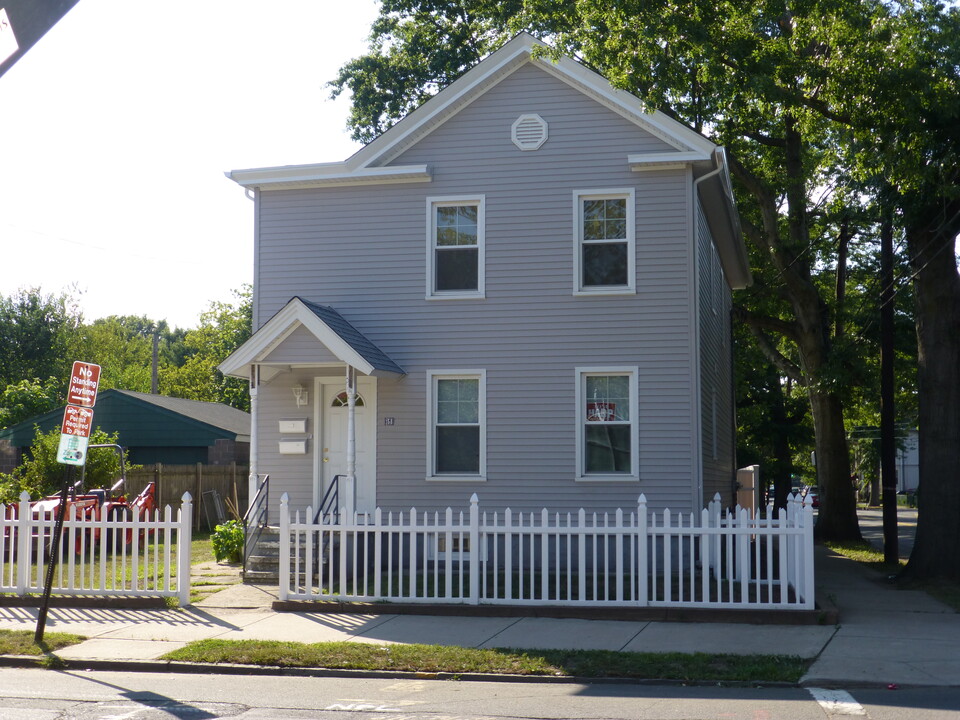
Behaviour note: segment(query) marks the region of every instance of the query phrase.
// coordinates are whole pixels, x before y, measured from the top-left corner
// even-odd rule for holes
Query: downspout
[[[248,486],[248,507],[254,501],[258,488],[258,391],[260,382],[260,366],[256,364],[250,364],[249,388],[251,411],[250,450]]]
[[[699,178],[694,179],[692,187],[693,241],[695,300],[695,325],[693,337],[695,368],[693,374],[693,393],[695,400],[695,411],[693,415],[694,430],[693,435],[697,440],[694,454],[695,462],[696,484],[692,506],[693,509],[704,506],[704,476],[703,457],[704,445],[702,415],[703,409],[702,386],[701,327],[701,296],[699,250],[700,233],[698,188],[702,182],[719,174],[723,169],[723,162],[717,160],[719,149],[714,151],[713,157],[717,167]]]

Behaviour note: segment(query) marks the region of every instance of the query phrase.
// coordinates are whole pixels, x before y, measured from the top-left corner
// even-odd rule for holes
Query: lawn
[[[165,655],[163,659],[186,662],[225,663],[285,667],[419,672],[448,674],[485,673],[536,676],[597,678],[622,678],[722,682],[797,682],[809,666],[809,662],[796,657],[769,655],[730,655],[667,653],[644,653],[586,650],[537,650],[481,649],[431,645],[403,644],[382,646],[360,643],[338,642],[308,644],[291,642],[251,640],[233,641],[212,639],[195,642]]]
[[[85,637],[67,633],[55,632],[44,632],[43,641],[40,645],[34,643],[35,630],[0,630],[0,655],[44,655],[67,646],[73,645],[83,641]]]

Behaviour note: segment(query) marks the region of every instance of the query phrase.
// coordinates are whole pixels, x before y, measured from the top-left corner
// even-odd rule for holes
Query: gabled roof
[[[168,411],[207,425],[234,433],[240,436],[249,436],[251,419],[249,413],[225,404],[165,396],[126,390],[114,389],[113,392],[143,403],[148,403]]]
[[[226,375],[248,377],[251,364],[270,365],[269,354],[298,327],[303,326],[341,362],[367,375],[404,375],[403,369],[352,325],[334,309],[294,297],[218,367]]]
[[[431,180],[430,168],[424,165],[408,166],[388,166],[396,157],[492,87],[527,63],[534,64],[616,112],[677,150],[675,161],[707,163],[716,146],[704,137],[660,112],[645,110],[638,98],[629,93],[613,88],[606,79],[568,57],[562,57],[556,64],[545,57],[534,57],[534,49],[548,47],[528,33],[521,33],[409,114],[345,161],[228,171],[225,175],[244,187],[256,187],[263,190],[314,187],[336,184],[355,184],[411,181],[422,182]]]
[[[733,288],[746,287],[752,282],[746,250],[742,241],[740,223],[733,197],[726,157],[722,149],[700,134],[658,111],[648,112],[636,96],[613,87],[605,78],[568,57],[561,57],[556,63],[535,49],[548,47],[528,33],[521,33],[420,106],[345,161],[339,162],[234,170],[225,174],[243,187],[264,191],[332,186],[432,181],[432,174],[429,165],[398,166],[390,164],[404,152],[502,80],[527,64],[535,65],[661,140],[673,150],[634,155],[625,147],[625,161],[630,168],[638,171],[674,166],[691,166],[695,178],[704,178],[699,187],[708,223],[717,243],[725,273]]]

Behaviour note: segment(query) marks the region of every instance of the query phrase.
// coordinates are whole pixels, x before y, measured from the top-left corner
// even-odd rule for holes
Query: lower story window
[[[430,373],[430,414],[432,419],[429,448],[430,465],[429,474],[438,479],[479,479],[485,474],[485,374],[481,371],[459,372],[455,373],[443,371]]]
[[[636,382],[636,373],[634,369],[612,368],[578,369],[577,403],[578,407],[578,477],[585,479],[636,479],[637,475]]]

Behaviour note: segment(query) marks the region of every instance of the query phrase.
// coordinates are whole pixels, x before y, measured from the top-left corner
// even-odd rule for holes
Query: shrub
[[[222,524],[217,525],[211,537],[212,546],[215,557],[218,562],[226,561],[236,563],[242,562],[244,546],[244,527],[242,522],[238,520],[230,520]]]

